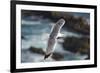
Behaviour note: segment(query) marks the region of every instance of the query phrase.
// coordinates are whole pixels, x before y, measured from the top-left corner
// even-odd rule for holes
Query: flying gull
[[[48,43],[46,50],[45,57],[44,55],[44,60],[51,56],[54,50],[57,40],[58,34],[59,34],[62,27],[65,23],[65,20],[64,19],[60,19],[60,21],[59,19],[53,27],[49,36]]]

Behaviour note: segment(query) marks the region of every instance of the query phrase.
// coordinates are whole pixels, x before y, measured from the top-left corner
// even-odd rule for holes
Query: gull
[[[48,43],[46,50],[45,57],[44,55],[44,60],[45,60],[51,56],[54,51],[55,47],[57,41],[58,35],[59,34],[62,27],[65,23],[65,20],[63,19],[59,19],[55,24],[53,27],[49,36]]]

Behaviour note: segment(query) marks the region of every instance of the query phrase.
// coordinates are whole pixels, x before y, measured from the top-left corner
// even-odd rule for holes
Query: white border
[[[45,6],[28,5],[16,5],[16,68],[19,69],[28,68],[32,68],[47,67],[62,66],[68,66],[77,65],[81,65],[94,64],[94,10],[92,9],[78,8],[64,7],[59,7]],[[90,13],[90,39],[91,37],[90,42],[91,40],[90,45],[90,49],[91,47],[90,52],[90,60],[73,61],[67,61],[53,62],[46,62],[32,63],[21,63],[21,43],[20,39],[21,41],[20,35],[21,37],[21,9],[30,10],[35,10],[50,11],[56,11],[71,12],[79,12]]]

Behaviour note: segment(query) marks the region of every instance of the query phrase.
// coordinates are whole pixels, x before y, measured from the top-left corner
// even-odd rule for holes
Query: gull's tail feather
[[[49,57],[50,57],[52,53],[48,54],[44,56],[44,60],[45,60]]]

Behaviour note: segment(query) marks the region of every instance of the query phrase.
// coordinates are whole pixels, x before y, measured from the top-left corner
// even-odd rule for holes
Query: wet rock
[[[31,47],[29,49],[31,52],[40,54],[44,55],[46,53],[41,49],[43,48],[39,48]]]
[[[56,52],[54,52],[52,56],[52,58],[58,61],[63,59],[65,57],[61,54]]]
[[[29,49],[31,52],[43,55],[45,55],[45,52],[41,49],[43,48],[39,48],[31,47]],[[64,58],[64,56],[62,54],[54,52],[52,55],[52,58],[57,61],[58,61]]]
[[[68,13],[56,12],[52,12],[51,15],[52,15],[51,18],[52,16],[51,21],[52,19],[55,23],[58,19],[63,18],[66,22],[64,26],[64,28],[70,31],[78,33],[85,35],[89,35],[90,33],[90,25],[84,17],[79,17],[81,16],[76,17],[72,14]]]
[[[30,16],[44,16],[44,18],[47,17],[51,17],[51,12],[45,11],[46,12],[42,11],[38,11],[28,10],[22,10],[22,15],[23,17]]]
[[[83,18],[81,17],[77,18],[74,17],[70,18],[66,20],[67,24],[65,26],[66,28],[74,32],[75,32],[85,35],[89,35],[90,33],[90,26],[87,22],[86,24],[86,20]]]
[[[85,37],[80,38],[74,37],[66,37],[64,41],[63,46],[64,50],[70,51],[74,53],[87,54],[89,57],[90,53],[90,39]]]
[[[27,39],[23,36],[21,36],[21,39]]]

